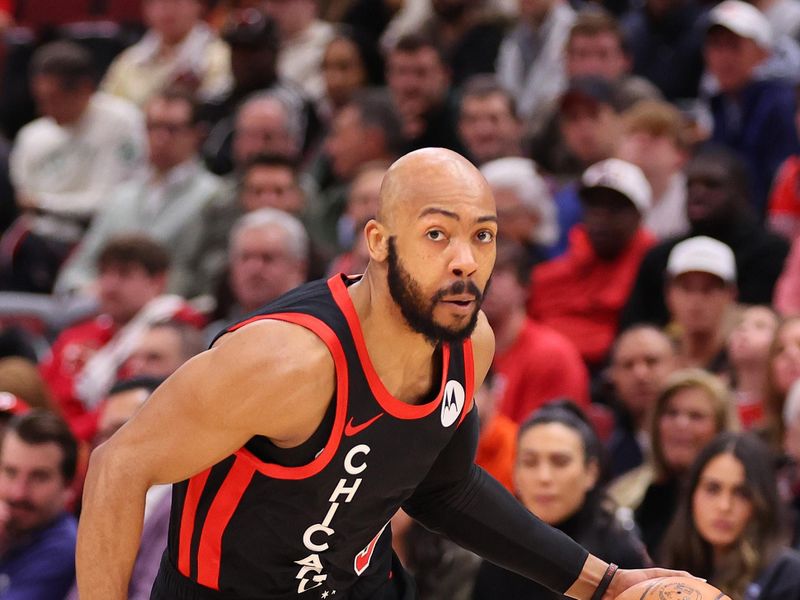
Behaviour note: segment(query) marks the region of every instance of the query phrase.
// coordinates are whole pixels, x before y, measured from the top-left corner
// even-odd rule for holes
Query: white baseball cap
[[[752,39],[760,47],[767,50],[771,49],[773,33],[771,25],[765,15],[757,8],[751,4],[740,0],[724,0],[709,12],[709,27],[716,25],[721,26],[744,38]]]
[[[718,277],[727,283],[736,284],[736,266],[734,253],[729,246],[715,239],[705,236],[696,236],[683,241],[674,246],[669,255],[667,266],[667,273],[673,277],[690,272],[702,272],[711,274]]]
[[[610,158],[594,164],[585,171],[581,178],[581,189],[600,188],[607,188],[618,192],[628,198],[642,215],[646,214],[652,206],[652,189],[643,172],[638,166],[623,160],[615,158]]]

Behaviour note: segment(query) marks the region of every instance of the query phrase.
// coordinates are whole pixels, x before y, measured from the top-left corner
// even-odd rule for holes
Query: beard
[[[418,284],[403,267],[397,254],[394,236],[388,239],[388,285],[392,299],[398,305],[405,320],[412,330],[423,335],[433,345],[462,342],[471,336],[477,324],[478,314],[484,295],[472,281],[457,281],[446,288],[438,290],[431,299],[425,300]],[[470,293],[475,297],[475,309],[466,324],[460,327],[450,327],[438,324],[433,315],[436,306],[445,296]]]

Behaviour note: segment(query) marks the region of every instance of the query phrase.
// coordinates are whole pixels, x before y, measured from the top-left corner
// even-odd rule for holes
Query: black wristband
[[[610,563],[605,573],[590,600],[601,600],[605,594],[618,568],[617,564]]]

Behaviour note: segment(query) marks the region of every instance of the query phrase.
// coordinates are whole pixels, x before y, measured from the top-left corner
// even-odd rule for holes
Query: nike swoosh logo
[[[351,437],[366,429],[381,417],[382,417],[384,413],[380,413],[368,421],[354,426],[352,417],[346,425],[344,431],[344,436]]]

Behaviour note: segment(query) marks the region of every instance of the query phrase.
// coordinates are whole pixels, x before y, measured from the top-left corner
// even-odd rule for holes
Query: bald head
[[[446,210],[448,206],[459,201],[483,205],[488,214],[494,215],[495,211],[493,196],[489,187],[479,170],[460,154],[444,148],[424,148],[405,155],[392,164],[383,180],[379,197],[378,220],[391,229],[401,218],[413,218],[423,206],[434,204]]]

